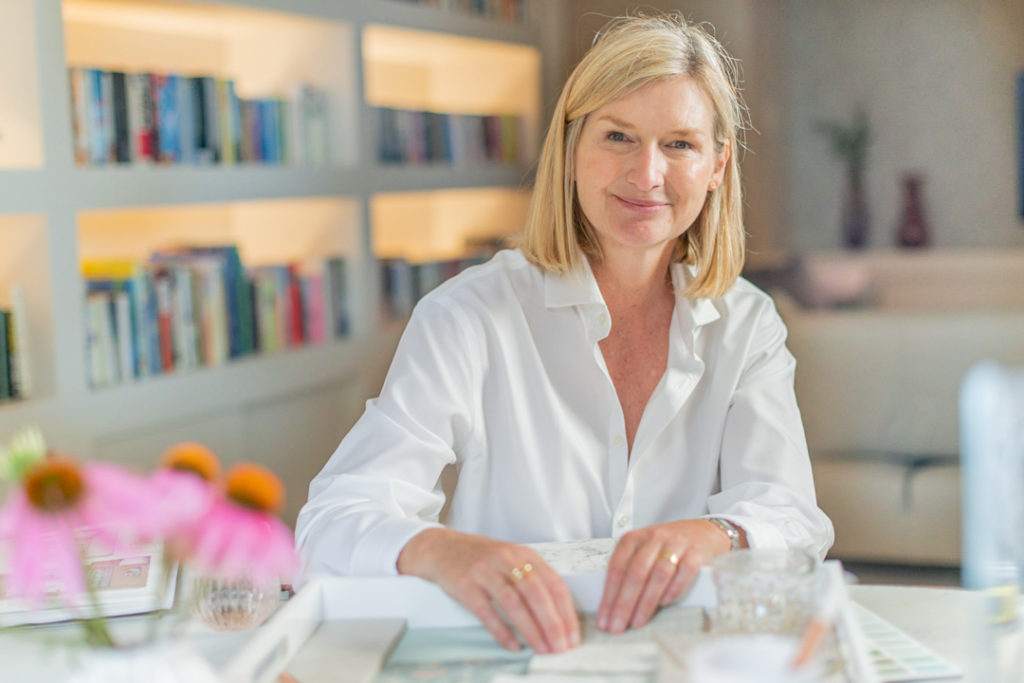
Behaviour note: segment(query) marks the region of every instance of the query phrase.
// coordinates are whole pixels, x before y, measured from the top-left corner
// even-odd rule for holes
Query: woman
[[[381,392],[312,483],[309,500],[299,516],[298,538],[313,571],[354,575],[407,573],[434,581],[474,612],[502,646],[521,648],[509,623],[536,652],[558,652],[579,643],[579,625],[566,585],[525,543],[613,536],[617,539],[597,619],[598,627],[615,633],[645,624],[658,607],[680,597],[701,565],[731,548],[805,546],[823,556],[832,543],[832,525],[816,506],[808,454],[793,391],[794,360],[784,346],[786,331],[769,298],[739,277],[744,248],[737,148],[742,116],[733,63],[713,37],[680,19],[668,16],[622,18],[607,26],[565,84],[543,147],[522,247],[452,279],[421,300],[411,318]],[[459,474],[445,527],[436,521],[445,501],[438,478],[448,464]]]

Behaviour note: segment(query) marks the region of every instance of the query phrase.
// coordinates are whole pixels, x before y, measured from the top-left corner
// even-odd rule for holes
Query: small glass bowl
[[[280,597],[280,584],[276,580],[259,583],[247,578],[230,579],[200,575],[192,579],[188,600],[189,610],[192,617],[214,630],[223,631],[238,631],[253,628],[263,623],[276,610]]]
[[[795,634],[801,631],[810,617],[814,604],[816,580],[815,576],[816,560],[809,552],[796,549],[744,549],[723,554],[713,560],[711,566],[719,604],[710,613],[712,630],[719,633],[762,633]]]

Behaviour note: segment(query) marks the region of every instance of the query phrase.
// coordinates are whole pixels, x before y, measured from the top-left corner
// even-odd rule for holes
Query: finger
[[[483,588],[478,588],[469,595],[458,599],[475,615],[492,635],[496,642],[506,649],[512,651],[518,651],[522,649],[522,645],[515,635],[495,609],[490,595]]]
[[[616,602],[625,579],[627,569],[637,543],[634,536],[627,534],[619,542],[616,546],[609,561],[602,598],[597,615],[597,627],[604,632],[610,628],[612,608]]]
[[[626,570],[616,599],[611,609],[609,631],[613,633],[620,633],[626,630],[633,617],[641,592],[646,585],[655,560],[656,554],[660,546],[647,545],[637,549],[633,554]]]
[[[518,583],[520,590],[526,597],[527,603],[541,627],[550,648],[557,653],[580,644],[578,619],[572,597],[563,579],[547,565],[541,562],[531,574]]]
[[[505,616],[535,653],[542,654],[551,652],[541,627],[536,620],[533,613],[526,603],[518,587],[512,583],[510,579],[501,578],[500,585],[495,586],[491,591],[491,597],[501,609]],[[524,577],[520,582],[528,580]]]
[[[693,563],[693,553],[686,553],[680,561],[679,565],[673,578],[663,595],[660,604],[666,606],[675,602],[684,594],[698,574],[702,562]]]
[[[662,551],[656,558],[648,574],[647,581],[639,597],[631,622],[632,628],[639,628],[647,624],[661,602],[664,595],[677,573],[677,566],[679,562],[679,555],[670,551]]]
[[[671,604],[687,591],[699,572],[701,567],[711,561],[711,556],[691,546],[682,556],[679,561],[679,568],[676,572],[676,575],[661,601],[663,605]]]
[[[554,576],[553,580],[548,582],[548,587],[563,622],[567,627],[567,631],[570,647],[578,646],[581,642],[581,638],[579,618],[573,597],[563,578],[547,566],[548,571]]]

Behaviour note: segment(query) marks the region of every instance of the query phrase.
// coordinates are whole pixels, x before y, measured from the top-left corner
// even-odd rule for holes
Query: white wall
[[[815,122],[824,119],[849,120],[857,103],[865,103],[873,121],[875,134],[867,165],[867,189],[873,220],[870,246],[892,245],[901,206],[900,176],[906,169],[922,170],[927,177],[924,192],[934,245],[944,247],[1024,244],[1024,225],[1018,215],[1017,128],[1014,97],[1016,73],[1024,68],[1024,2],[1013,0],[786,0],[776,3],[782,32],[779,82],[783,112],[784,204],[779,234],[782,245],[804,250],[837,246],[844,170],[832,156],[826,140],[814,131]]]
[[[871,247],[892,246],[902,203],[900,176],[909,169],[925,172],[924,198],[935,247],[1024,245],[1024,223],[1019,215],[1015,77],[1024,67],[1024,3],[1020,0],[660,0],[571,0],[565,40],[576,45],[572,65],[606,18],[639,8],[682,11],[690,20],[710,22],[729,51],[743,62],[744,92],[754,129],[748,133],[743,168],[746,181],[746,216],[751,248],[758,253],[781,247],[803,251],[839,246],[844,169],[814,125],[825,118],[848,122],[857,103],[863,102],[873,118],[875,138],[868,158],[867,191],[872,217]]]

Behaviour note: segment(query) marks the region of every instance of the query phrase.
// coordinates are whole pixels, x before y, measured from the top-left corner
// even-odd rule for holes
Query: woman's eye
[[[692,148],[692,144],[687,141],[681,140],[677,140],[670,143],[670,147],[674,149],[688,149]]]
[[[618,142],[623,142],[627,140],[626,134],[617,131],[613,131],[608,133],[606,137],[609,141]]]

